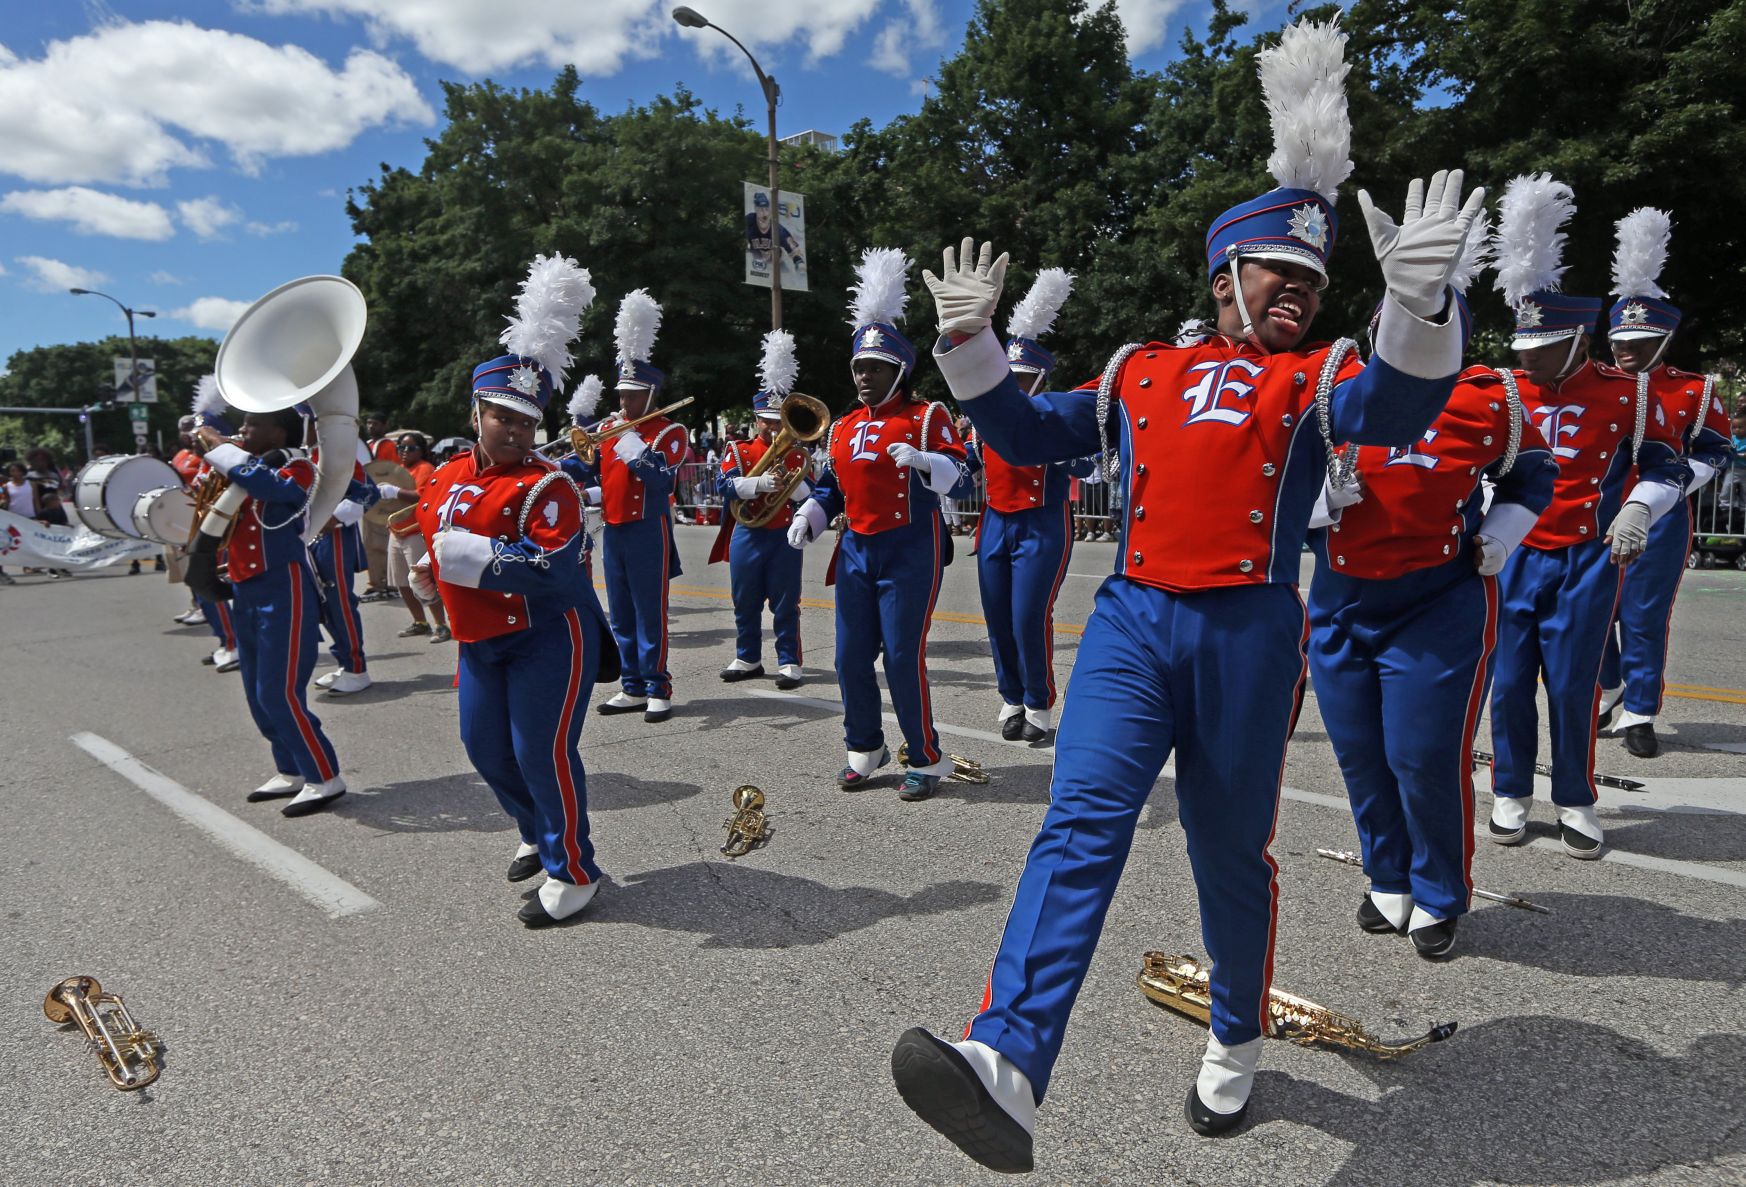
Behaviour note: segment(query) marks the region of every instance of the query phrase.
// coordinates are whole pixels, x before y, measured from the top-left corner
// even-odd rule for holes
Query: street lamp
[[[137,310],[129,307],[109,294],[83,288],[75,287],[68,290],[74,295],[97,295],[109,300],[120,308],[126,317],[129,329],[130,349],[130,363],[129,386],[132,401],[137,402],[140,397],[140,382],[134,317],[155,318],[155,311]],[[84,419],[88,459],[94,454],[93,433],[88,414]]]
[[[689,28],[712,28],[724,35],[744,53],[751,65],[766,99],[768,123],[768,161],[772,227],[771,278],[771,309],[772,329],[780,329],[782,325],[781,278],[781,238],[778,142],[776,132],[776,108],[781,91],[775,79],[764,72],[751,52],[735,37],[690,7],[680,6],[673,10],[672,17],[679,25]]]

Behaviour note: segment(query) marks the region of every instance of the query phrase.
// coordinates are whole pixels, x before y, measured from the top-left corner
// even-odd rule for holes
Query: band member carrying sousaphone
[[[595,677],[615,675],[616,661],[592,584],[582,493],[567,473],[532,450],[535,431],[571,360],[569,345],[595,292],[587,272],[569,258],[535,256],[503,340],[507,353],[478,365],[472,378],[472,421],[478,444],[441,467],[419,493],[416,516],[431,553],[410,571],[415,593],[444,601],[459,648],[459,716],[461,737],[468,756],[518,827],[520,843],[506,875],[514,883],[545,871],[546,880],[517,916],[529,928],[546,927],[581,912],[597,891],[601,875],[590,838],[586,780],[577,745]]]

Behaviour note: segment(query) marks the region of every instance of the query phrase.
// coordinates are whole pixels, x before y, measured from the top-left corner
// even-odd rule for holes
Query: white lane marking
[[[221,809],[137,759],[117,745],[95,734],[83,732],[71,736],[72,743],[130,782],[235,855],[282,881],[334,919],[378,909],[380,903],[359,889],[247,823]]]
[[[1746,871],[1625,852],[1607,847],[1599,861],[1666,873],[1690,879],[1746,888]],[[1350,804],[1347,798],[1285,786],[1281,793],[1284,799],[1350,813]],[[843,711],[840,702],[777,691],[749,689],[750,694],[768,699],[789,702],[837,714]],[[1010,742],[991,732],[954,726],[936,721],[935,728],[943,734],[951,734],[1003,745],[1032,749],[1029,745],[1019,742]],[[1542,836],[1521,847],[1565,855],[1561,843]],[[1648,807],[1652,810],[1678,812],[1679,807],[1645,805],[1635,796],[1628,801],[1619,801],[1620,806]],[[1719,782],[1715,780],[1666,780],[1658,781],[1663,784],[1680,783],[1701,784]],[[1167,762],[1161,774],[1174,777],[1173,762]],[[884,713],[885,721],[896,722],[896,714]],[[1483,828],[1475,828],[1475,836],[1487,836]]]

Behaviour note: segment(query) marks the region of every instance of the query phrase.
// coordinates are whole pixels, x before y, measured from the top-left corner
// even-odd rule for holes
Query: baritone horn
[[[44,1015],[56,1026],[77,1025],[86,1037],[88,1047],[95,1051],[112,1085],[122,1091],[140,1090],[155,1081],[160,1073],[162,1045],[156,1037],[138,1026],[119,995],[105,993],[95,977],[76,976],[64,979],[50,990],[43,1003]]]
[[[777,488],[753,499],[736,501],[732,507],[732,514],[739,523],[754,528],[767,525],[788,502],[810,470],[806,465],[793,470],[787,469],[784,461],[787,451],[797,444],[810,445],[823,438],[831,422],[828,409],[822,401],[801,393],[793,393],[785,398],[780,408],[781,428],[766,451],[744,477],[759,477],[773,467],[781,467],[781,479]]]

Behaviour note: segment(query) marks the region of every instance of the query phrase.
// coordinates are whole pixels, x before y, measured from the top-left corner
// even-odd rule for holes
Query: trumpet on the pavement
[[[1505,905],[1543,914],[1552,914],[1551,909],[1518,896],[1506,895],[1475,888],[1470,891],[1474,896]],[[1315,852],[1321,857],[1357,867],[1363,869],[1363,860],[1359,855],[1346,851],[1318,848]]]
[[[729,857],[743,856],[767,839],[769,831],[764,811],[765,795],[758,787],[744,784],[732,793],[732,803],[736,811],[723,823],[729,837],[721,849],[722,854]]]
[[[791,470],[786,468],[785,455],[795,444],[810,445],[823,438],[831,423],[828,409],[822,401],[801,393],[792,393],[785,398],[780,408],[781,427],[766,451],[744,476],[749,478],[761,476],[773,467],[779,468],[781,476],[776,489],[749,500],[736,501],[731,508],[737,522],[749,527],[762,527],[771,521],[791,499],[799,484],[807,478],[809,467],[804,465]]]
[[[111,1083],[121,1091],[134,1091],[150,1084],[160,1076],[162,1044],[155,1036],[139,1027],[118,995],[104,993],[96,977],[76,976],[64,979],[50,990],[42,1006],[46,1017],[57,1026],[77,1025],[86,1037],[88,1048],[95,1051]]]
[[[1376,1038],[1358,1021],[1276,988],[1270,991],[1267,1004],[1271,1035],[1301,1046],[1322,1045],[1364,1052],[1385,1059],[1395,1058],[1448,1038],[1457,1030],[1456,1022],[1441,1023],[1417,1038],[1392,1042]],[[1204,1024],[1210,1024],[1209,970],[1192,956],[1147,952],[1136,984],[1148,999]]]
[[[955,754],[947,755],[953,765],[953,771],[944,778],[970,784],[986,784],[990,782],[990,776],[984,769],[979,761]],[[906,767],[911,766],[906,743],[902,743],[898,749],[897,758],[899,764]]]
[[[592,465],[598,457],[599,448],[603,443],[632,430],[643,424],[694,402],[694,397],[686,397],[633,420],[610,423],[591,431],[574,425],[569,431],[568,437],[549,442],[535,451],[555,462],[574,453],[584,464]]]

